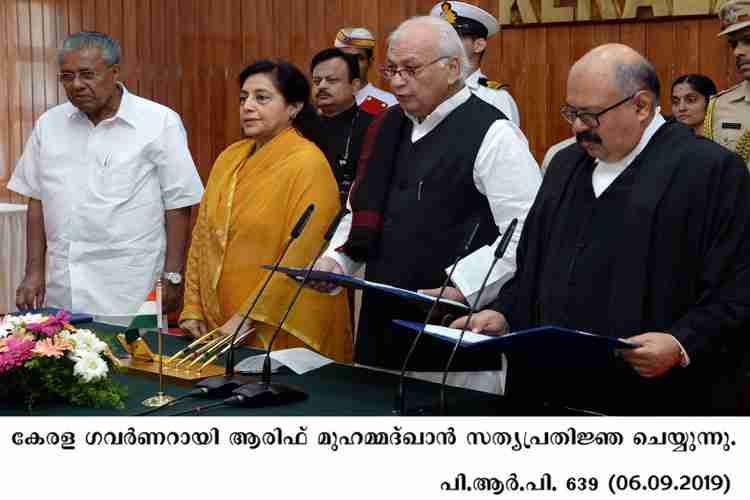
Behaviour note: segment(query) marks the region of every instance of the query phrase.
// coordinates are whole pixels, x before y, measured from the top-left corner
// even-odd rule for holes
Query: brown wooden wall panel
[[[0,201],[22,201],[4,188],[35,121],[44,110],[66,99],[57,81],[56,50],[65,35],[84,29],[106,31],[119,40],[123,48],[122,79],[131,92],[167,105],[180,113],[187,129],[192,152],[204,181],[218,153],[241,135],[237,119],[237,74],[245,65],[260,57],[284,57],[307,71],[312,54],[332,44],[337,29],[342,26],[365,25],[377,36],[376,65],[384,60],[386,36],[406,17],[427,13],[435,0],[5,0],[0,2],[0,104]],[[721,89],[737,81],[733,58],[725,42],[717,38],[718,20],[706,17],[600,22],[542,24],[508,27],[490,41],[482,69],[491,77],[508,83],[522,113],[522,125],[537,159],[541,160],[547,147],[571,134],[558,111],[565,98],[567,72],[571,64],[592,47],[607,42],[624,42],[645,54],[656,66],[664,88],[662,105],[669,105],[668,92],[672,79],[687,72],[702,72],[713,78]],[[469,0],[498,16],[498,0]],[[375,71],[370,77],[377,85],[384,85]]]

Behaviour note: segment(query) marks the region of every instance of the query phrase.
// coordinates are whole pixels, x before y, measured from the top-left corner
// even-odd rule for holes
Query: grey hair
[[[442,19],[431,16],[415,16],[404,21],[388,36],[388,44],[389,46],[401,35],[405,28],[415,25],[423,25],[430,26],[438,36],[438,55],[444,57],[454,57],[458,60],[460,75],[460,80],[462,84],[470,69],[469,61],[463,44],[458,34],[451,24]]]
[[[623,92],[623,95],[630,95],[642,90],[646,90],[653,94],[654,98],[658,101],[660,94],[660,83],[656,72],[652,64],[645,60],[639,62],[626,64],[621,64],[616,67],[614,78],[615,85]]]
[[[62,65],[65,54],[71,52],[77,52],[85,49],[94,48],[100,49],[103,60],[108,67],[120,63],[121,55],[121,48],[117,41],[116,41],[106,34],[98,32],[79,32],[70,35],[64,39],[62,46],[58,52],[58,64]]]

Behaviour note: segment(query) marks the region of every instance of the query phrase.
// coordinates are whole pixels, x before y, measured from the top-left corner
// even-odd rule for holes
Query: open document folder
[[[430,306],[436,301],[436,297],[409,290],[370,281],[360,278],[348,275],[322,271],[313,270],[310,274],[309,280],[324,281],[334,283],[339,286],[357,289],[369,289],[376,290],[383,293],[392,294],[405,300],[417,302]],[[443,298],[439,300],[442,312],[460,315],[467,314],[469,310],[468,306],[462,303]],[[279,267],[278,271],[283,273],[297,280],[301,280],[308,270],[304,268]],[[268,265],[264,265],[260,267],[271,270],[273,266]]]
[[[511,365],[515,352],[547,367],[563,368],[570,367],[582,368],[588,365],[599,366],[608,363],[615,350],[639,347],[637,343],[623,339],[595,334],[553,326],[544,326],[515,332],[500,336],[492,336],[466,331],[457,352],[466,357],[475,356],[479,359],[491,355],[499,356],[501,352],[508,355]],[[440,340],[453,346],[459,337],[461,330],[430,324],[425,329],[425,334],[432,338]],[[424,324],[401,320],[392,320],[405,331],[419,332]]]

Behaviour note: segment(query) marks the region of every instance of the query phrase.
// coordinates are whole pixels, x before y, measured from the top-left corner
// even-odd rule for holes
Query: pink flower
[[[56,336],[56,337],[44,339],[37,342],[32,352],[44,357],[54,357],[58,358],[62,356],[66,350],[70,350],[72,348],[72,344],[69,340]]]
[[[68,313],[64,311],[58,311],[54,316],[50,316],[44,321],[40,323],[26,324],[26,330],[30,332],[39,333],[51,337],[53,336],[63,329],[69,321],[70,317]]]
[[[6,351],[0,353],[0,373],[4,373],[20,366],[32,356],[32,351],[35,346],[35,342],[27,339],[12,337],[6,338]]]

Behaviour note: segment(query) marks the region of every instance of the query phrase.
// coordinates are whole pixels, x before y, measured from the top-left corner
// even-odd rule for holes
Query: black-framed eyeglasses
[[[442,56],[422,65],[414,67],[406,67],[400,68],[395,65],[385,65],[381,66],[380,71],[384,78],[389,80],[398,75],[403,79],[413,79],[428,67],[444,59],[450,58],[452,56]]]
[[[600,117],[610,111],[625,103],[634,97],[639,92],[636,92],[619,101],[613,105],[599,112],[591,112],[581,111],[573,107],[566,104],[561,107],[561,113],[564,119],[569,123],[573,125],[577,118],[588,127],[591,128],[598,128],[600,124]]]

